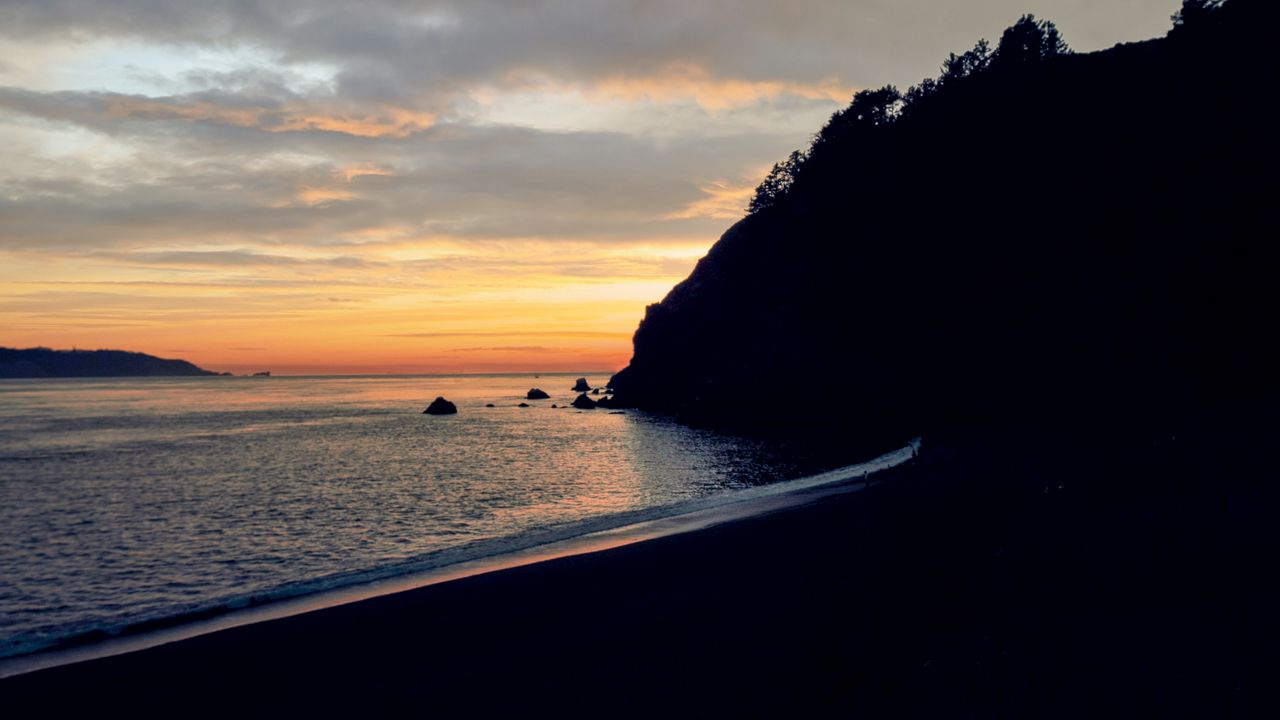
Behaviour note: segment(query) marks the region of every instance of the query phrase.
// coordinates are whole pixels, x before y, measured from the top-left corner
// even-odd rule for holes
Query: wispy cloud
[[[398,107],[367,107],[335,105],[334,101],[314,98],[265,98],[220,92],[197,93],[177,96],[149,97],[101,91],[43,93],[11,88],[0,88],[0,107],[48,120],[68,122],[107,131],[140,130],[137,126],[144,123],[206,123],[259,130],[270,133],[329,132],[364,137],[391,137],[402,138],[430,127],[436,120],[435,114]]]
[[[669,216],[673,219],[710,218],[730,220],[742,217],[755,191],[756,182],[736,183],[721,180],[708,183],[701,188],[703,196],[691,202],[681,209]]]
[[[513,367],[520,360],[601,366],[624,361],[642,309],[679,280],[742,210],[766,168],[798,146],[858,88],[892,82],[901,86],[933,73],[946,53],[995,34],[1026,10],[1054,19],[1075,47],[1085,49],[1162,32],[1177,0],[977,0],[943,3],[932,0],[738,0],[734,2],[429,0],[173,2],[159,0],[0,2],[0,323],[17,343],[186,348],[201,363],[234,362],[234,348],[262,347],[260,362],[302,367],[343,354],[346,366],[404,360],[405,366],[492,367],[486,353]]]
[[[411,338],[453,338],[470,337],[475,338],[530,337],[548,334],[546,330],[528,329],[512,329],[504,331],[478,332],[459,331],[449,332],[430,332],[398,333],[386,335],[386,337]],[[562,338],[592,338],[607,339],[630,338],[631,333],[625,332],[557,331],[554,336]]]
[[[581,348],[548,347],[533,345],[526,345],[522,346],[497,346],[453,348],[446,351],[452,353],[480,353],[484,354],[499,353],[515,353],[524,355],[533,354],[569,354],[582,352]]]
[[[366,268],[385,267],[385,264],[350,255],[323,257],[305,257],[271,254],[242,250],[219,250],[215,251],[100,251],[89,253],[88,257],[112,260],[131,265],[151,265],[205,267],[248,267],[271,266],[281,267],[322,266],[338,268]]]

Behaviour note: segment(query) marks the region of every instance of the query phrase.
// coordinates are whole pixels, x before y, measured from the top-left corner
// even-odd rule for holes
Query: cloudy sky
[[[799,146],[858,89],[931,77],[946,54],[992,38],[1025,11],[1056,21],[1074,50],[1086,51],[1164,33],[1178,0],[521,0],[263,0],[0,0],[0,345],[130,349],[190,359],[215,371],[442,371],[617,369],[630,357],[630,336],[647,303],[660,299],[737,217],[768,166]]]

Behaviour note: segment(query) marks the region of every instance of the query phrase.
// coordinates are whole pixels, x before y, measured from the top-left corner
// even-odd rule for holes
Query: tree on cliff
[[[960,55],[951,53],[944,62],[942,68],[942,74],[938,84],[944,84],[965,78],[981,72],[989,65],[991,57],[991,50],[988,41],[980,39],[973,49]],[[925,83],[932,83],[932,79],[927,79]]]
[[[1012,26],[1005,30],[995,52],[992,64],[998,66],[1021,65],[1040,63],[1071,51],[1054,24],[1049,21],[1037,21],[1033,15],[1026,14]]]
[[[823,129],[813,139],[813,148],[839,141],[844,137],[861,129],[872,128],[891,123],[902,110],[903,100],[901,93],[894,86],[886,86],[877,90],[864,90],[857,93],[848,107],[834,114]]]
[[[1274,197],[1278,139],[1265,108],[1280,103],[1272,42],[1280,4],[1266,0],[1187,1],[1168,37],[1075,55],[1052,23],[1024,15],[998,41],[946,57],[940,76],[900,93],[892,87],[860,92],[815,135],[810,146],[777,165],[755,195],[748,214],[639,326],[632,363],[614,385],[620,400],[681,412],[734,414],[790,407],[788,397],[760,397],[778,376],[850,377],[850,406],[869,419],[940,417],[945,412],[1015,415],[1055,406],[1061,417],[1099,407],[1166,408],[1243,393],[1250,383],[1277,383],[1256,371],[1277,355],[1256,343],[1274,305],[1275,245],[1262,240],[1277,221],[1264,199]],[[1188,107],[1240,107],[1232,113],[1193,113]]]
[[[775,164],[769,174],[759,186],[750,202],[748,211],[752,213],[757,212],[773,205],[788,193],[807,155],[804,151],[796,150],[785,160]]]
[[[954,90],[965,80],[977,77],[993,69],[1006,71],[1035,66],[1071,51],[1053,22],[1039,20],[1029,14],[1022,17],[1002,34],[999,45],[993,52],[987,40],[980,40],[973,49],[959,55],[951,53],[943,64],[939,80],[927,79],[904,94],[892,86],[860,91],[855,94],[849,106],[834,113],[822,129],[815,134],[809,149],[794,151],[787,160],[776,164],[758,187],[748,206],[748,213],[756,213],[782,202],[792,191],[805,172],[806,161],[821,155],[826,147],[840,147],[844,152],[860,133],[891,125],[900,118],[912,114],[923,103],[943,89]]]

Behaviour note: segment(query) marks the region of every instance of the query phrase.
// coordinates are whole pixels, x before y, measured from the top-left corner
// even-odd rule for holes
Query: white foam
[[[874,459],[803,478],[723,493],[680,503],[575,522],[547,530],[453,548],[410,561],[288,586],[264,595],[232,599],[224,604],[225,613],[170,627],[114,637],[81,646],[54,649],[16,657],[0,658],[0,679],[46,668],[136,651],[230,628],[281,618],[462,578],[557,558],[590,553],[647,540],[690,532],[731,521],[806,504],[828,496],[862,490],[875,473],[903,464],[917,455],[922,442],[918,437],[904,447]]]

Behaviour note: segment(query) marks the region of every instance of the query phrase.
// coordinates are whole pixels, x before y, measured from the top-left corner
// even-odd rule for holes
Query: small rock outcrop
[[[489,403],[484,407],[489,408],[494,408],[497,406],[496,405],[492,403]]]
[[[526,399],[533,400],[549,399],[551,397],[546,392],[538,388],[531,388],[526,395]]]
[[[582,393],[572,402],[572,406],[579,409],[594,409],[597,407],[597,403],[590,398],[585,393]]]
[[[455,404],[442,397],[437,397],[423,412],[423,414],[438,415],[457,414],[457,408]]]
[[[583,393],[590,391],[592,389],[585,378],[578,378],[571,391]]]
[[[529,403],[522,402],[520,403],[519,403],[517,407],[526,408],[530,407]]]

